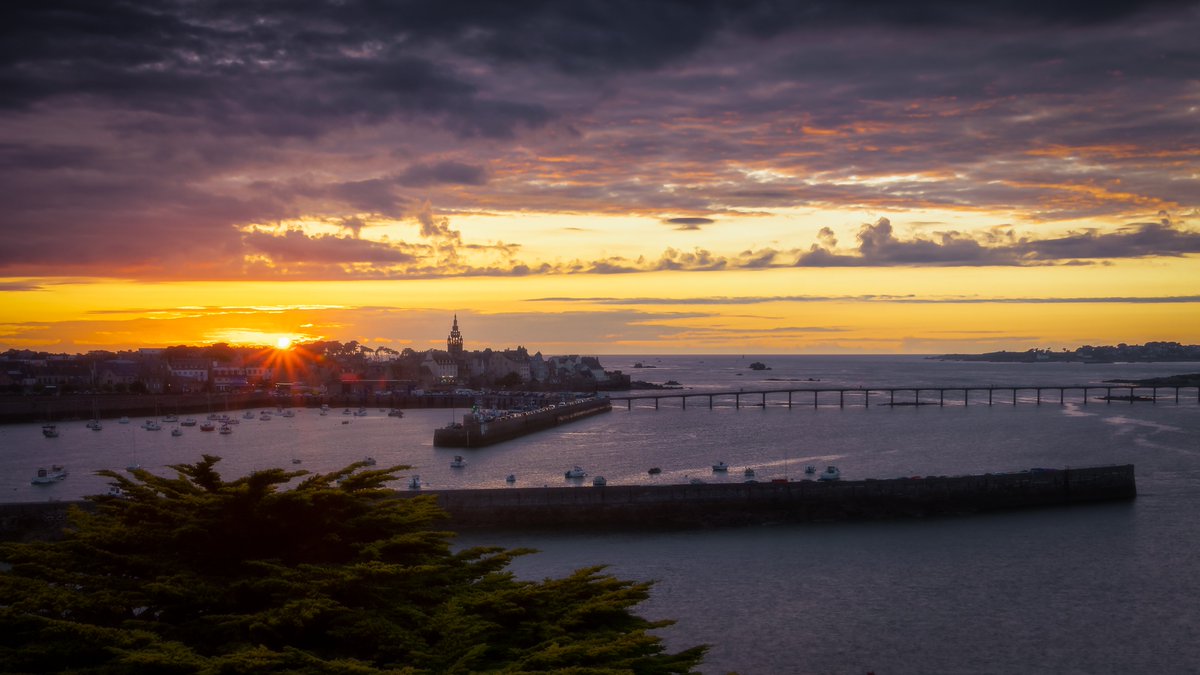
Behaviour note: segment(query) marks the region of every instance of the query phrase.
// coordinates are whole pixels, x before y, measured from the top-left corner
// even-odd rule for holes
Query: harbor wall
[[[624,486],[400,491],[399,496],[433,495],[449,515],[449,522],[437,526],[455,530],[519,530],[558,529],[613,530],[721,527],[746,525],[961,515],[1007,509],[1058,506],[1133,499],[1136,495],[1134,465],[1123,465],[961,476],[823,482],[811,481]],[[65,525],[68,502],[0,504],[0,540],[51,538]]]
[[[824,482],[811,480],[786,482],[542,488],[428,491],[451,516],[450,529],[503,529],[582,528],[593,529],[686,528],[745,525],[781,522],[809,522],[956,515],[1006,509],[1053,506],[1135,498],[1136,490],[1133,465],[984,474],[980,475]]]
[[[438,447],[462,447],[466,448],[481,447],[508,440],[601,413],[611,411],[611,404],[606,397],[584,399],[527,412],[517,412],[485,421],[480,420],[472,412],[464,415],[462,423],[434,430],[433,444]]]

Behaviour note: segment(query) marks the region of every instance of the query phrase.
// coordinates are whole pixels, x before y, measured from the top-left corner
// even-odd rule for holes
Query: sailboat
[[[93,418],[86,424],[87,428],[91,429],[94,431],[100,431],[103,427],[100,420],[97,407],[95,402],[93,399]]]
[[[59,434],[57,427],[52,421],[52,416],[50,412],[50,408],[48,406],[47,413],[47,423],[42,426],[42,432],[45,438],[56,438]]]

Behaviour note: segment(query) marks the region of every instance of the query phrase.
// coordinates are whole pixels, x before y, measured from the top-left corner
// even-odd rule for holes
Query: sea
[[[463,416],[465,409],[406,410],[401,419],[371,406],[364,416],[299,408],[295,416],[243,419],[228,436],[187,427],[180,437],[141,428],[144,418],[104,420],[104,430],[92,431],[81,421],[59,421],[60,437],[44,438],[39,424],[0,425],[0,502],[69,501],[109,488],[96,471],[138,465],[169,476],[169,466],[216,454],[227,479],[266,467],[326,472],[369,457],[382,466],[403,465],[396,488],[403,489],[414,474],[426,488],[503,488],[510,473],[517,487],[566,485],[591,490],[590,480],[568,481],[563,472],[575,465],[614,484],[744,481],[743,468],[754,468],[756,480],[805,480],[804,466],[838,466],[844,479],[963,474],[1133,463],[1139,496],[1128,502],[913,520],[775,525],[658,532],[463,533],[456,544],[535,548],[539,552],[518,558],[511,570],[523,579],[558,577],[598,564],[618,578],[653,582],[650,598],[635,609],[644,617],[675,622],[657,631],[671,651],[708,644],[702,673],[1200,673],[1200,403],[1196,389],[1159,389],[1156,402],[1100,401],[1106,382],[1200,372],[1200,363],[995,363],[940,361],[917,356],[601,356],[603,365],[651,383],[678,382],[682,389],[636,391],[663,397],[615,404],[612,412],[486,448],[469,450],[433,448],[433,430]],[[925,387],[920,405],[887,406],[888,394],[876,393],[866,408],[858,392],[813,394],[754,394],[766,389]],[[1085,401],[1082,391],[1033,390],[997,392],[988,406],[986,390],[965,397],[961,387],[1092,386]],[[68,477],[49,486],[29,483],[38,467],[65,466]],[[691,398],[685,407],[674,394],[742,393]],[[915,401],[913,392],[897,392],[896,402]],[[726,475],[711,471],[717,461],[732,467]],[[463,455],[467,465],[452,469],[454,455]]]

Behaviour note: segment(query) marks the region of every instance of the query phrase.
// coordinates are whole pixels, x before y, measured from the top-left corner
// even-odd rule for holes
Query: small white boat
[[[753,477],[757,474],[753,468],[748,467],[744,469],[743,474],[746,477]]]
[[[811,475],[816,473],[816,469],[814,465],[808,464],[804,470],[804,474]]]
[[[601,487],[606,486],[607,482],[603,476],[597,476],[592,480],[592,485],[596,487]]]
[[[572,469],[568,470],[564,473],[565,478],[572,479],[576,479],[583,478],[587,476],[587,472],[580,467],[576,465]]]
[[[175,415],[166,415],[162,421],[168,423],[174,423],[178,422],[178,417]]]
[[[295,413],[293,410],[289,409],[283,412],[282,416],[286,418],[293,418],[295,417]]]
[[[92,419],[86,424],[87,428],[91,429],[95,431],[99,431],[103,429],[101,422],[97,419]]]
[[[201,431],[208,432],[214,431],[216,429],[216,425],[211,422],[205,422],[199,426]]]
[[[253,412],[251,411],[247,411],[242,414],[243,419],[252,420],[255,416]]]
[[[227,425],[222,425],[217,433],[224,435],[229,435],[233,433],[233,431],[231,427]]]
[[[720,461],[712,466],[712,470],[714,473],[719,472],[728,472],[728,465],[724,461]]]
[[[269,421],[272,419],[272,415],[268,412],[263,412],[259,417],[260,421]]]
[[[456,455],[450,463],[450,468],[461,468],[466,467],[467,463],[462,456]]]
[[[516,482],[516,475],[511,473],[506,476],[506,483],[507,483],[511,484]]]
[[[157,431],[162,429],[161,425],[156,421],[152,420],[148,420],[143,424],[143,428],[149,431]]]
[[[119,417],[118,423],[121,424],[129,424],[131,419],[125,416],[124,416],[120,418]]]
[[[836,467],[831,465],[826,468],[824,472],[822,472],[818,478],[818,480],[825,481],[835,481],[840,479],[840,472]]]
[[[319,413],[320,416],[327,416],[328,414],[328,409],[324,408],[322,408]]]
[[[367,466],[375,466],[377,462],[374,458],[370,456],[366,456],[363,461]]]
[[[389,417],[393,417],[402,418],[404,415],[403,411],[396,409],[392,409],[387,413]]]
[[[198,422],[195,418],[191,418],[189,417],[180,422],[181,426],[191,427],[196,426]]]
[[[142,468],[140,464],[132,463],[125,467],[127,471],[134,471],[139,470]]]
[[[183,435],[183,433],[181,429],[177,427],[171,430],[171,436],[175,437],[179,437]]]
[[[55,424],[47,424],[42,426],[42,432],[45,437],[50,438],[54,438],[59,436],[59,432]]]
[[[408,489],[412,490],[416,490],[421,489],[422,486],[419,475],[413,475],[408,484]]]
[[[302,463],[302,460],[298,458],[294,458],[291,460],[292,464],[297,464],[297,465]]]
[[[38,485],[45,485],[54,483],[62,480],[66,478],[68,474],[67,470],[62,465],[53,465],[51,469],[39,468],[35,476],[31,481],[31,484]]]

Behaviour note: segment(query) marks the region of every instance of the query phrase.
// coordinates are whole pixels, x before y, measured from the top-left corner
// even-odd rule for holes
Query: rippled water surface
[[[755,467],[759,479],[800,478],[803,464],[837,464],[846,478],[954,474],[1113,463],[1135,463],[1140,497],[1128,503],[918,521],[780,526],[653,534],[463,535],[461,543],[535,547],[542,552],[521,559],[514,569],[524,577],[558,576],[580,567],[604,562],[619,577],[657,581],[643,615],[678,620],[662,633],[674,649],[704,642],[712,646],[704,672],[1053,673],[1191,672],[1200,661],[1200,527],[1200,405],[1192,388],[1177,404],[1170,389],[1157,404],[1105,403],[1069,390],[1060,406],[1057,392],[1045,392],[1040,406],[1032,389],[990,407],[978,392],[964,407],[961,392],[946,392],[947,406],[839,408],[836,394],[823,395],[814,409],[810,395],[769,396],[765,407],[735,407],[731,397],[692,398],[684,410],[677,398],[643,403],[479,451],[433,449],[431,432],[464,410],[412,410],[399,420],[373,408],[365,418],[301,411],[293,419],[244,420],[229,437],[188,428],[182,438],[108,420],[103,431],[91,433],[81,421],[60,422],[60,438],[42,439],[39,425],[0,426],[0,491],[8,502],[72,498],[106,489],[92,471],[135,463],[157,470],[170,463],[195,461],[201,453],[219,454],[227,476],[273,465],[326,471],[370,455],[383,464],[408,464],[432,487],[501,487],[510,472],[524,485],[564,485],[563,471],[576,464],[615,483],[741,480],[741,467]],[[650,382],[678,381],[691,393],[795,387],[905,387],[1102,385],[1108,379],[1200,372],[1200,364],[981,364],[892,357],[607,357],[602,362]],[[28,484],[35,469],[54,462],[69,467],[69,479],[45,488]],[[709,466],[719,460],[736,469],[727,476],[713,475]],[[450,469],[451,457],[466,452],[467,467]],[[764,361],[772,370],[749,371],[752,360]],[[663,467],[660,477],[646,474],[649,466]]]

